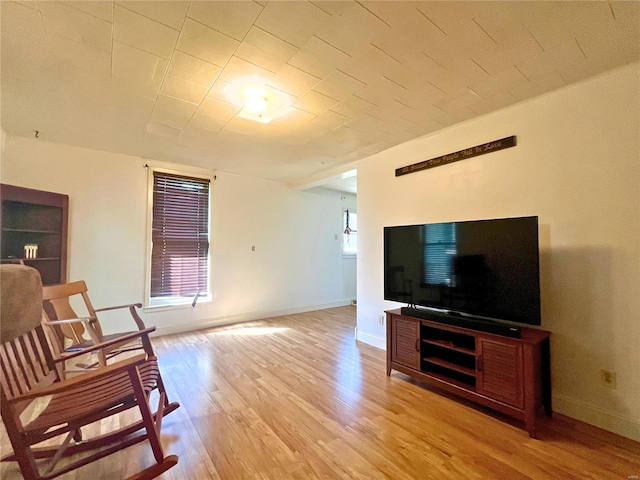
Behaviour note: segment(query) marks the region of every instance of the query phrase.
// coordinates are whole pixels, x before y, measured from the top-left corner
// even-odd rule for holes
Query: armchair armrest
[[[143,363],[147,358],[146,354],[141,354],[92,371],[42,387],[36,387],[32,390],[11,400],[11,402],[20,402],[33,399],[44,396],[57,394],[80,387],[87,383],[94,382],[103,378],[120,373]]]
[[[106,307],[95,309],[95,312],[100,312],[114,310],[119,309],[128,308],[139,330],[144,330],[146,327],[143,321],[138,314],[136,310],[138,308],[142,308],[142,303],[131,303],[133,304],[128,304],[116,306]]]
[[[122,335],[114,339],[107,341],[95,344],[85,349],[70,353],[65,353],[62,357],[54,359],[55,362],[65,361],[75,357],[83,355],[91,351],[98,350],[134,339],[140,337],[148,337],[149,333],[155,331],[156,327],[149,327],[142,330],[137,331]]]

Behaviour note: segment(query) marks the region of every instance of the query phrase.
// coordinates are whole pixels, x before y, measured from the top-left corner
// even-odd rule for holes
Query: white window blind
[[[150,305],[167,304],[166,300],[188,297],[192,298],[198,293],[205,296],[208,292],[209,264],[209,202],[210,180],[205,178],[198,178],[154,171],[153,176],[152,239],[150,293]]]
[[[452,260],[456,254],[456,232],[454,223],[447,223],[443,224],[425,225],[424,239],[425,245],[424,253],[425,277],[425,283],[430,284],[453,286],[452,269]]]

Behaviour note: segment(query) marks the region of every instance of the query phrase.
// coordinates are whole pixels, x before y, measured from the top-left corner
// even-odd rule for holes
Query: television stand
[[[425,383],[455,394],[524,422],[530,437],[537,438],[536,415],[541,408],[547,416],[551,416],[550,355],[549,344],[550,332],[526,327],[520,327],[520,338],[514,338],[443,323],[435,311],[433,319],[429,318],[430,311],[422,311],[420,318],[406,315],[400,309],[387,312],[387,376],[391,374],[392,369],[410,376]]]

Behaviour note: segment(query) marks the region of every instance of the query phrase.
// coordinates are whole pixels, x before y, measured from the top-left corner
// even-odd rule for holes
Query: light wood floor
[[[354,341],[355,311],[351,306],[154,339],[170,397],[183,405],[163,422],[163,440],[168,454],[178,454],[181,460],[161,479],[399,479],[628,479],[640,476],[640,444],[559,415],[541,421],[538,440],[530,439],[519,423],[456,398],[436,393],[394,371],[389,379],[385,374],[385,351]],[[148,445],[143,443],[60,478],[73,479],[121,479],[152,463]],[[3,463],[0,472],[2,479],[22,478],[14,463]],[[3,428],[3,454],[9,446]],[[108,429],[108,423],[95,428]]]

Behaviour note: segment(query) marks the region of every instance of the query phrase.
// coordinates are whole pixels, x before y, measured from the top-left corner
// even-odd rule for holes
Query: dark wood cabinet
[[[521,338],[511,338],[403,315],[397,310],[387,312],[387,375],[396,370],[433,385],[523,421],[530,436],[536,438],[536,415],[542,407],[547,415],[551,415],[551,401],[549,355],[549,341],[550,333],[542,330],[521,327]]]
[[[476,391],[518,408],[523,408],[524,404],[523,373],[523,355],[521,343],[507,339],[496,340],[477,335],[477,376]]]
[[[68,195],[54,193],[3,184],[0,187],[0,196],[2,204],[0,221],[1,227],[1,258],[3,263],[21,261],[26,265],[36,268],[40,273],[44,285],[66,282],[67,256]],[[37,245],[37,252],[32,256],[25,253],[26,245]]]
[[[408,367],[418,369],[420,368],[420,345],[419,324],[415,322],[400,318],[394,321],[392,338],[394,343],[392,350],[394,362],[400,363]]]

